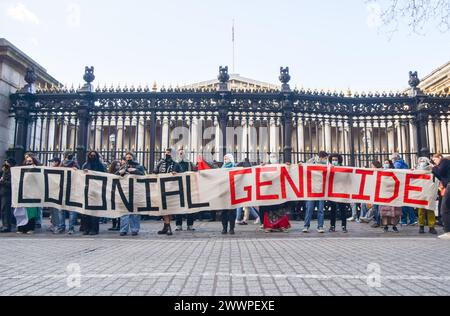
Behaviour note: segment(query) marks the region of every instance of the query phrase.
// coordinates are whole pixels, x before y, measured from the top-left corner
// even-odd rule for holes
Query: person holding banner
[[[441,208],[441,216],[443,223],[444,233],[438,237],[445,240],[450,240],[450,160],[445,158],[444,158],[442,154],[435,154],[432,159],[434,166],[432,169],[432,173],[441,181],[445,191],[444,195],[442,199]]]
[[[221,215],[222,217],[222,224],[223,228],[222,233],[224,235],[228,233],[228,222],[229,224],[230,229],[229,231],[230,235],[234,235],[235,233],[234,229],[235,227],[236,215],[237,217],[236,209],[232,210],[223,210]],[[234,159],[233,155],[229,154],[228,154],[224,156],[224,163],[222,167],[223,168],[234,168],[235,166]]]
[[[121,176],[130,175],[145,175],[144,167],[135,161],[134,154],[128,151],[125,156],[125,162],[120,169],[116,174]],[[132,215],[125,215],[120,218],[121,223],[120,226],[120,236],[126,236],[131,228],[132,236],[136,236],[139,234],[140,226],[140,214],[134,214]]]
[[[196,171],[195,167],[191,161],[189,161],[185,154],[184,149],[182,146],[178,151],[178,159],[177,164],[179,165],[180,169],[180,173],[191,172]],[[187,219],[187,230],[190,231],[196,231],[193,227],[194,219],[194,214],[188,214],[186,215]],[[176,220],[176,231],[182,231],[182,229],[183,215],[179,214],[175,216]]]
[[[88,170],[93,171],[106,173],[106,169],[104,165],[100,160],[100,156],[97,151],[93,150],[88,152],[87,161],[82,167],[83,170],[87,172]],[[83,235],[99,235],[99,218],[94,216],[86,215],[82,215],[81,221],[81,225],[83,228]]]
[[[114,160],[110,165],[108,169],[108,173],[113,174],[115,174],[120,170],[121,166],[121,161],[117,160]],[[116,219],[112,219],[112,227],[107,230],[109,231],[120,231],[120,218],[114,218]],[[124,165],[125,164],[125,160],[123,160]]]
[[[400,221],[400,217],[402,216],[402,208],[400,207],[386,206],[380,206],[380,209],[381,223],[384,227],[384,232],[388,232],[389,228],[389,224],[393,226],[393,231],[397,233],[399,232],[397,226]],[[387,170],[391,169],[395,169],[395,167],[392,161],[390,160],[386,160],[383,165],[383,169]]]
[[[414,208],[406,206],[404,206],[403,208],[402,206],[402,211],[401,224],[404,225],[414,226],[418,224],[416,215],[414,211]],[[403,159],[398,153],[394,153],[391,157],[395,169],[409,169],[409,167]],[[409,224],[408,221],[408,217],[409,219]]]
[[[436,235],[437,233],[436,228],[435,230],[436,221],[436,217],[434,211],[435,210],[428,210],[423,208],[419,208],[418,210],[419,220],[419,233],[424,235],[425,231],[425,218],[427,218],[427,222],[429,229],[429,233],[432,234]],[[418,160],[418,165],[416,169],[422,171],[431,172],[432,168],[430,161],[431,160],[426,157],[420,157]]]
[[[161,174],[170,173],[175,174],[181,171],[180,167],[172,158],[172,148],[167,148],[165,152],[165,157],[162,159],[160,161],[154,169],[154,174]],[[171,216],[163,216],[164,225],[162,230],[158,231],[158,235],[163,235],[165,234],[169,236],[173,235],[171,228]]]
[[[12,209],[11,204],[12,200],[11,183],[11,168],[16,165],[16,161],[12,158],[8,158],[3,164],[2,169],[0,172],[0,212],[2,219],[2,223],[3,227],[1,228],[0,233],[7,233],[11,232]]]
[[[338,210],[339,210],[341,218],[342,228],[343,233],[347,233],[347,219],[346,215],[347,209],[347,204],[345,203],[334,202],[330,201],[331,210],[330,213],[330,227],[329,232],[335,232],[336,230],[336,214]],[[343,157],[341,155],[337,154],[333,154],[329,156],[329,163],[335,167],[343,166],[342,165],[343,161]]]
[[[16,219],[17,225],[17,233],[28,234],[34,234],[36,226],[36,220],[39,215],[39,211],[37,207],[30,207],[25,209],[21,208],[19,210],[24,210],[24,213],[15,212]],[[30,167],[36,167],[40,165],[39,161],[31,155],[27,155],[22,165]]]
[[[325,232],[323,226],[324,228],[324,213],[325,201],[311,201],[309,199],[306,203],[306,212],[304,226],[303,233],[308,233],[310,228],[310,224],[313,214],[316,203],[317,202],[318,206],[318,226],[317,231],[322,234]],[[317,154],[319,155],[308,161],[308,163],[327,165],[328,163],[328,154],[324,151],[322,151]]]

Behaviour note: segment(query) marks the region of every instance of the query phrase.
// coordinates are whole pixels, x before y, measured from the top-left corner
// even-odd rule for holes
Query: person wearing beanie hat
[[[11,168],[16,165],[16,161],[12,158],[8,158],[4,163],[0,172],[0,211],[2,219],[2,226],[3,226],[0,230],[1,233],[6,233],[11,232],[11,222],[12,216],[11,199],[12,201],[11,192]]]
[[[224,235],[228,233],[228,222],[230,228],[229,232],[232,236],[233,235],[235,234],[234,227],[235,229],[235,224],[237,213],[236,209],[232,210],[223,210],[221,215],[222,219],[222,224],[223,228],[222,233]],[[222,166],[222,168],[234,168],[235,166],[234,159],[233,155],[227,153],[224,157],[224,162]]]
[[[428,210],[423,208],[419,208],[418,211],[419,233],[424,235],[425,231],[425,217],[427,218],[427,222],[429,229],[429,233],[436,235],[437,233],[435,228],[436,222],[436,218],[435,214],[433,210]],[[417,170],[424,171],[430,174],[432,170],[432,166],[429,158],[425,157],[420,157],[418,160],[418,164],[416,168]]]
[[[175,161],[172,157],[172,148],[167,148],[165,152],[165,157],[159,161],[159,162],[156,166],[153,171],[154,174],[163,174],[170,173],[175,174],[181,172],[181,168]],[[173,235],[171,227],[171,216],[163,216],[164,225],[162,230],[157,232],[158,235],[166,235],[171,236]]]

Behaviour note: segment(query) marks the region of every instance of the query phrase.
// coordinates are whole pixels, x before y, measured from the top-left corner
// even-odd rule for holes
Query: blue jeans
[[[325,201],[307,201],[306,204],[306,213],[304,227],[310,228],[310,224],[313,214],[316,202],[318,203],[318,216],[317,214],[318,220],[318,228],[323,228],[324,226],[324,207]]]
[[[254,207],[248,207],[252,216],[256,219],[259,218],[259,214],[258,213]],[[241,215],[244,209],[245,208],[241,207],[237,209],[237,220],[240,220]]]
[[[402,207],[402,211],[401,224],[403,225],[410,224],[414,224],[416,221],[417,223],[417,216],[415,215],[414,208],[410,207]],[[409,218],[409,224],[408,221],[408,216]]]
[[[380,211],[380,206],[378,205],[373,205],[372,208],[373,208],[374,220],[374,221],[380,225],[381,225],[381,220],[380,213],[379,209]]]
[[[37,211],[36,225],[37,224],[42,225],[43,217],[43,208],[39,207]]]
[[[365,203],[361,203],[361,209],[360,218],[363,217],[365,218],[367,214],[368,210],[368,205]]]
[[[61,230],[65,230],[66,228],[66,217],[67,211],[69,214],[69,231],[72,230],[74,230],[76,224],[77,218],[77,213],[75,212],[62,210],[60,211],[59,212],[59,224],[58,228]]]
[[[140,215],[127,215],[121,217],[120,233],[128,233],[128,232],[130,228],[132,233],[139,233],[140,227]]]

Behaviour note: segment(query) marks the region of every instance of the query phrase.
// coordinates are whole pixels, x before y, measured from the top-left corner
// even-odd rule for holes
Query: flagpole
[[[235,73],[235,21],[233,18],[232,31],[232,36],[233,52],[233,73]]]

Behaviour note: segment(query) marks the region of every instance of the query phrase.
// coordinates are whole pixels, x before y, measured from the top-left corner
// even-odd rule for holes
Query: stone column
[[[139,162],[144,163],[144,151],[146,150],[145,145],[145,121],[139,118],[139,119],[136,125],[138,128],[138,146],[137,150],[139,153]]]
[[[393,125],[392,127],[388,127],[388,152],[389,154],[393,154],[396,150],[395,145],[395,128]]]
[[[247,146],[248,132],[248,126],[245,118],[244,118],[241,123],[242,129],[242,135],[240,147],[241,154],[240,157],[240,161],[237,162],[239,162],[243,161],[245,159],[248,148]]]
[[[169,146],[169,118],[166,116],[164,116],[162,122],[162,136],[161,147],[161,151],[165,151]]]
[[[216,119],[214,120],[215,134],[215,149],[216,147],[215,158],[213,158],[217,161],[221,161],[222,157],[221,158],[222,151],[220,150],[223,145],[221,143],[221,139],[223,139],[222,131],[218,120]],[[225,151],[226,153],[227,149],[225,146]]]
[[[96,150],[101,150],[100,146],[101,142],[102,135],[102,127],[100,126],[96,126],[95,131],[95,138]]]
[[[297,132],[298,148],[298,152],[303,153],[305,152],[304,143],[304,127],[302,118],[299,118],[298,121]]]
[[[409,124],[410,142],[410,151],[411,153],[415,153],[418,152],[417,146],[418,142],[417,135],[417,128],[413,122],[411,121],[410,120],[408,126]]]
[[[430,151],[431,153],[435,153],[437,152],[436,149],[435,136],[435,132],[434,125],[432,120],[429,120],[428,123],[428,135],[429,139]]]
[[[278,132],[278,128],[276,124],[276,120],[272,117],[271,119],[270,117],[269,127],[270,125],[270,133],[269,140],[270,146],[269,150],[271,153],[275,153],[278,155],[278,146],[279,141]]]
[[[325,141],[324,139],[325,145],[325,150],[327,153],[331,153],[332,151],[332,145],[331,130],[331,126],[329,120],[325,121],[325,127],[324,125],[325,131]]]
[[[56,128],[55,119],[51,117],[50,119],[49,117],[49,124],[47,142],[47,150],[52,151],[56,150],[55,149],[55,130]]]
[[[63,119],[61,124],[62,130],[62,146],[61,150],[63,151],[67,150],[67,141],[68,125],[64,118]]]
[[[199,135],[198,126],[198,119],[197,117],[193,117],[192,119],[191,128],[191,140],[190,149],[192,153],[191,161],[192,160],[195,164],[197,162],[198,152],[198,133]]]
[[[449,153],[448,143],[449,139],[448,131],[446,122],[443,119],[440,126],[441,128],[442,141],[441,152],[445,153]]]

